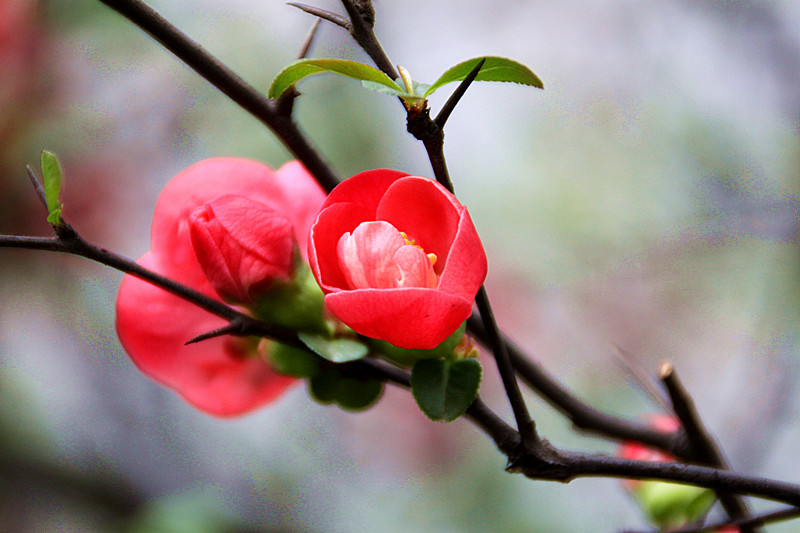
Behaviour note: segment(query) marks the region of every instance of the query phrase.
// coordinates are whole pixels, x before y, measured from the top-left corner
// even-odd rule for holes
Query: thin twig
[[[611,477],[632,479],[672,481],[717,490],[733,492],[782,502],[794,505],[800,505],[800,485],[703,466],[681,463],[628,460],[616,457],[568,452],[558,452],[555,462],[543,470],[539,457],[523,458],[511,466],[510,471],[522,474],[530,478],[566,482],[579,478],[590,477]]]
[[[738,520],[719,521],[698,527],[690,526],[676,529],[660,530],[656,533],[715,533],[727,527],[737,527],[741,530],[744,527],[758,527],[793,519],[800,517],[800,507],[789,507],[756,515],[746,519]],[[646,532],[627,531],[623,533],[652,533]]]
[[[392,63],[387,56],[375,35],[373,30],[374,20],[370,21],[365,18],[354,0],[341,0],[348,14],[350,21],[350,35],[375,63],[377,67],[395,81],[399,76]]]
[[[435,124],[442,130],[450,115],[466,92],[466,91],[477,76],[485,63],[486,58],[480,60],[476,66],[458,86],[446,102],[434,120]]]
[[[526,406],[517,381],[515,372],[507,352],[505,344],[502,340],[488,298],[485,287],[481,286],[476,296],[476,302],[487,332],[490,346],[498,367],[499,372],[515,418],[523,443],[528,451],[533,451],[540,443],[535,427]]]
[[[47,203],[46,194],[42,185],[36,176],[33,170],[30,165],[26,165],[26,171],[28,175],[30,181],[35,191],[37,196],[41,202],[46,211],[47,209]]]
[[[672,364],[665,362],[660,369],[660,378],[669,395],[674,411],[686,433],[690,445],[695,451],[702,463],[713,467],[728,470],[729,465],[713,438],[705,427],[698,413],[693,400],[680,381]],[[733,520],[746,519],[750,512],[743,500],[736,495],[728,492],[718,492],[717,494],[724,509]],[[741,528],[741,533],[755,533],[757,529],[747,526]]]
[[[314,23],[309,31],[302,47],[298,55],[298,59],[303,59],[307,57],[309,53],[314,41],[320,26],[320,19],[316,19]]]
[[[626,350],[617,345],[613,345],[614,350],[613,354],[616,360],[619,364],[632,378],[641,387],[643,391],[660,410],[665,411],[669,411],[671,407],[670,403],[665,393],[658,385],[655,379],[635,357]]]
[[[80,237],[70,225],[65,222],[59,228],[59,235],[55,237],[39,237],[0,235],[0,247],[8,247],[30,249],[63,253],[83,257],[131,275],[159,287],[220,317],[230,321],[236,320],[241,323],[240,335],[253,335],[267,337],[295,346],[303,346],[297,338],[296,332],[269,324],[245,315],[221,302],[180,283],[145,268],[131,260],[91,244]]]

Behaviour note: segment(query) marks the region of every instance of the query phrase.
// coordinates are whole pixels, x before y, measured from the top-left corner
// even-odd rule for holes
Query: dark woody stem
[[[217,316],[230,321],[236,325],[236,334],[268,337],[294,346],[303,347],[294,331],[274,326],[250,317],[223,303],[182,284],[143,267],[135,262],[85,241],[67,222],[57,228],[57,237],[37,237],[0,235],[0,247],[8,247],[59,252],[86,258],[139,278],[196,305]]]
[[[290,114],[283,113],[281,108],[256,90],[229,68],[140,0],[99,0],[121,14],[149,34],[200,75],[248,112],[270,128],[285,145],[305,166],[326,190],[331,191],[339,181],[330,167],[319,155],[295,124]]]
[[[728,470],[729,466],[724,456],[705,427],[696,409],[694,402],[680,381],[674,368],[670,363],[663,363],[660,373],[660,378],[669,395],[674,411],[686,433],[689,443],[702,463],[717,468]],[[717,495],[721,504],[731,519],[736,520],[742,519],[748,516],[749,510],[743,500],[736,495],[728,492],[718,491]],[[756,527],[748,525],[739,527],[741,533],[756,533]]]
[[[796,518],[800,517],[800,507],[790,507],[753,516],[748,518],[729,521],[721,521],[706,525],[702,527],[687,527],[663,531],[662,533],[715,533],[720,531],[726,527],[738,527],[739,531],[743,531],[748,527],[753,528]]]

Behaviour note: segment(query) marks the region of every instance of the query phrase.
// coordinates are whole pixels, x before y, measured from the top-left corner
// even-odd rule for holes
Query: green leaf
[[[361,359],[369,353],[368,347],[360,342],[346,338],[330,339],[317,335],[305,332],[300,332],[297,337],[313,351],[325,359],[335,363],[345,363]]]
[[[383,391],[383,382],[370,378],[360,379],[343,375],[335,369],[330,369],[312,377],[309,382],[309,389],[312,397],[320,403],[328,405],[334,403],[346,410],[355,411],[366,409],[377,401]]]
[[[45,194],[46,206],[48,210],[48,222],[54,225],[59,225],[61,222],[60,216],[63,206],[60,201],[60,195],[62,180],[62,175],[59,163],[55,155],[44,149],[41,153],[41,167],[43,179],[43,186]]]
[[[384,86],[390,89],[406,93],[403,89],[382,72],[375,68],[365,64],[349,60],[330,58],[320,59],[301,59],[285,67],[274,79],[268,93],[269,98],[277,98],[285,91],[305,77],[326,72],[333,73]]]
[[[427,89],[423,95],[426,98],[435,92],[439,87],[452,82],[464,80],[483,58],[485,62],[475,80],[478,81],[511,82],[531,86],[538,88],[543,88],[543,83],[529,68],[522,64],[510,59],[499,57],[478,57],[460,63],[449,69]]]
[[[320,403],[325,404],[331,404],[335,402],[337,394],[338,385],[340,377],[339,373],[334,371],[327,371],[312,377],[309,381],[309,390],[313,398]]]
[[[678,528],[692,523],[706,515],[716,500],[714,492],[709,489],[667,482],[645,481],[635,489],[635,495],[642,508],[649,517],[652,523],[660,528],[667,529]]]
[[[411,97],[415,97],[415,95],[409,93],[403,89],[387,86],[381,83],[365,80],[361,82],[363,87],[378,93],[408,98]]]
[[[267,339],[263,339],[261,342],[266,344],[267,348],[265,351],[267,355],[270,366],[277,372],[281,374],[302,378],[314,376],[319,373],[321,359],[314,353],[278,342]]]
[[[365,409],[374,404],[380,397],[383,391],[383,382],[375,379],[369,379],[361,380],[347,377],[339,380],[336,401],[337,405],[344,409],[352,411],[357,411]]]
[[[417,362],[412,369],[411,380],[412,393],[418,405],[424,414],[433,420],[448,422],[453,421],[463,414],[476,398],[481,380],[481,365],[476,359],[468,358],[455,360],[424,359]]]

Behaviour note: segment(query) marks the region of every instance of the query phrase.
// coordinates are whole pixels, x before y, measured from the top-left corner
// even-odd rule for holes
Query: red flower
[[[275,171],[257,162],[235,158],[215,158],[201,161],[177,175],[167,184],[156,205],[151,234],[151,249],[138,260],[139,264],[220,300],[218,289],[227,297],[243,302],[272,281],[292,274],[288,268],[296,245],[303,251],[306,247],[308,231],[325,197],[324,192],[298,162],[291,162]],[[117,301],[117,331],[122,345],[142,372],[176,391],[197,408],[218,416],[238,415],[277,398],[295,380],[275,373],[257,352],[257,340],[224,336],[185,346],[186,341],[202,333],[224,326],[226,321],[159,288],[126,274],[122,282]],[[293,227],[294,237],[287,241],[287,221]],[[247,220],[237,220],[236,216],[248,216]],[[267,230],[267,240],[260,232]]]
[[[312,271],[326,295],[325,304],[333,314],[358,333],[389,342],[401,348],[432,349],[451,335],[471,313],[473,300],[487,273],[486,255],[466,208],[450,193],[435,181],[392,170],[380,169],[360,173],[337,186],[328,197],[311,231],[308,256]]]

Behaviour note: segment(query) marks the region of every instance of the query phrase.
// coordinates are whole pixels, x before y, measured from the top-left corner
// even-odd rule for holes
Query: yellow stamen
[[[403,238],[407,244],[415,247],[424,252],[424,249],[420,246],[416,244],[415,240],[409,239],[406,233],[401,231],[400,234]],[[430,261],[432,266],[435,266],[436,262],[438,258],[435,253],[430,253],[426,254]]]
[[[401,231],[400,234],[402,236],[408,246],[409,245],[414,246],[421,250],[423,248],[416,244],[415,240],[411,239],[409,239],[406,233]]]

